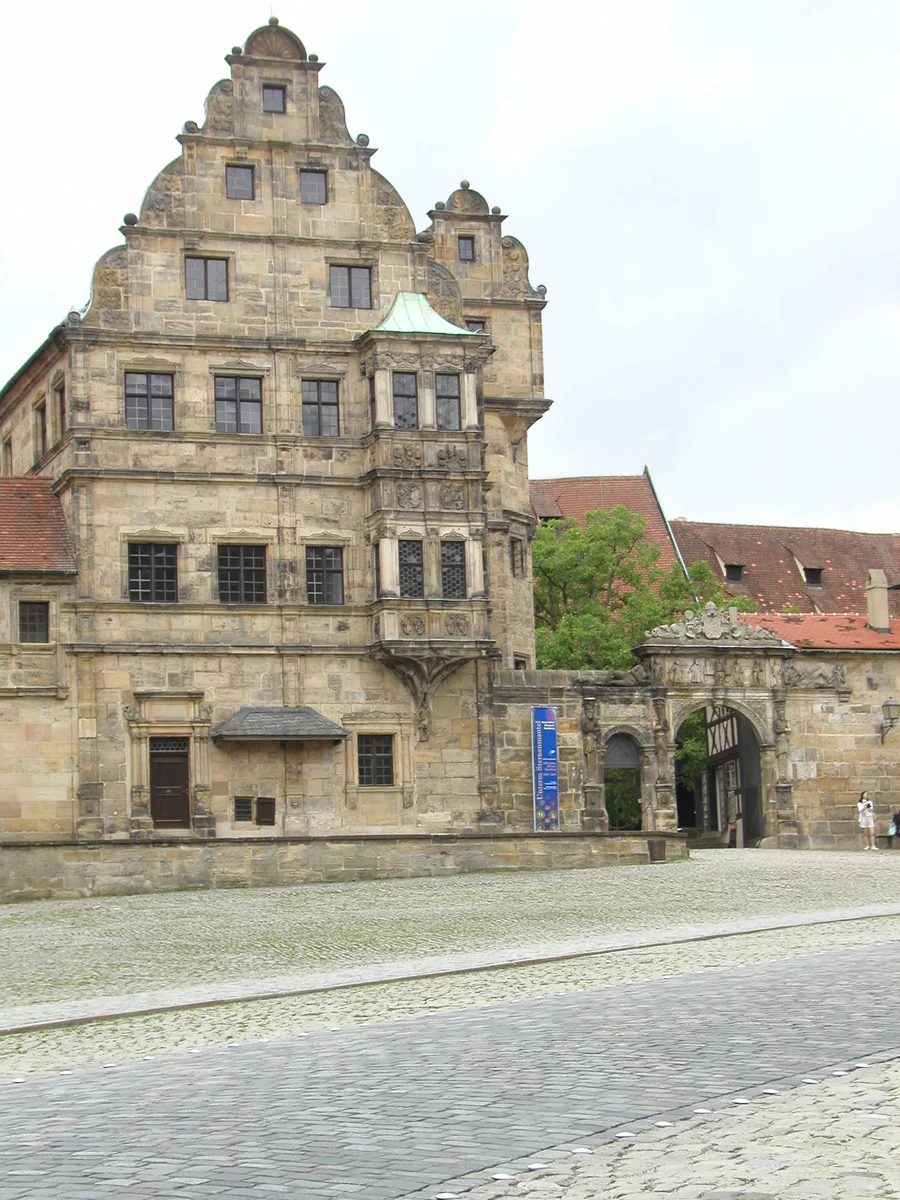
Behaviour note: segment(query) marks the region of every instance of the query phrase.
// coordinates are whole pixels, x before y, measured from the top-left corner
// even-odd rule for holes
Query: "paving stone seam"
[[[509,1173],[514,1177],[504,1182],[504,1187],[515,1188],[523,1176],[529,1176],[528,1162],[548,1159],[550,1164],[566,1160],[574,1153],[574,1147],[584,1147],[593,1154],[592,1147],[617,1141],[627,1131],[635,1141],[642,1133],[663,1134],[650,1123],[663,1120],[672,1122],[671,1128],[665,1130],[666,1135],[676,1132],[680,1122],[699,1121],[728,1112],[738,1115],[743,1106],[733,1104],[735,1099],[752,1098],[755,1103],[775,1099],[765,1094],[764,1088],[778,1088],[780,1092],[809,1086],[804,1075],[795,1074],[763,1081],[751,1088],[714,1094],[705,1103],[710,1106],[704,1113],[697,1110],[707,1107],[701,1104],[671,1108],[650,1113],[626,1122],[605,1126],[591,1132],[580,1132],[577,1139],[533,1150],[527,1154],[485,1165],[474,1172],[452,1177],[417,1190],[396,1195],[392,1200],[433,1200],[435,1194],[460,1195],[490,1182],[492,1173]],[[831,1079],[833,1071],[844,1071],[849,1078],[860,1070],[900,1059],[900,1046],[867,1055],[865,1067],[857,1066],[857,1060],[845,1060],[814,1070],[821,1083]]]
[[[134,1004],[122,1003],[130,997],[65,1002],[0,1009],[0,1036],[28,1033],[84,1025],[98,1022],[249,1002],[256,1002],[405,982],[556,963],[625,952],[717,940],[788,929],[895,917],[900,916],[900,905],[884,905],[845,909],[827,910],[684,928],[656,935],[588,940],[573,948],[495,956],[461,954],[442,956],[446,966],[435,966],[433,957],[409,964],[383,964],[381,969],[347,979],[348,971],[289,978],[280,986],[262,988],[240,983],[220,986],[215,995],[197,995],[210,989],[192,988],[134,996]],[[159,997],[158,1002],[140,1003],[140,996]]]

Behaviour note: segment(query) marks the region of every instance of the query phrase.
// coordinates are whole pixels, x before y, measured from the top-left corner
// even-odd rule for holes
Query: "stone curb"
[[[245,1001],[263,1001],[375,985],[558,962],[604,954],[653,948],[817,925],[900,916],[900,904],[826,910],[731,922],[679,926],[657,934],[636,933],[565,943],[516,948],[503,955],[492,951],[451,954],[330,972],[173,989],[77,1001],[51,1003],[0,1009],[0,1035],[11,1035],[117,1019],[230,1004]]]

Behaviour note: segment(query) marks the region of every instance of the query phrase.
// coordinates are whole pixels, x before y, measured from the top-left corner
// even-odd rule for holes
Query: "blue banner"
[[[559,777],[557,731],[557,711],[555,707],[532,707],[533,781],[534,799],[534,831],[559,831]]]

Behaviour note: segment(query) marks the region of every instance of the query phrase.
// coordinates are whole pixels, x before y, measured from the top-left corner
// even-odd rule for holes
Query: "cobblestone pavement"
[[[829,1067],[896,1049],[900,957],[891,943],[537,999],[317,1033],[303,1038],[218,1049],[0,1087],[6,1143],[0,1168],[0,1200],[202,1197],[216,1195],[234,1200],[281,1195],[306,1200],[356,1196],[363,1200],[464,1190],[542,1146],[569,1153],[606,1132],[654,1119],[674,1120],[737,1095],[763,1107],[762,1089],[815,1077]],[[714,1196],[719,1181],[705,1176],[686,1196]]]
[[[512,1178],[484,1183],[484,1174],[466,1195],[466,1200],[529,1196],[534,1200],[632,1200],[663,1195],[673,1200],[859,1200],[865,1197],[893,1200],[900,1195],[900,1157],[897,1152],[900,1117],[900,1063],[895,1062],[827,1075],[816,1086],[800,1084],[771,1097],[762,1096],[746,1105],[730,1101],[711,1114],[684,1118],[661,1128],[645,1121],[600,1141],[588,1139],[589,1154],[573,1155],[571,1149],[555,1150],[492,1170]]]
[[[464,953],[508,951],[517,947],[553,946],[579,939],[667,929],[675,924],[736,920],[861,905],[896,904],[900,895],[900,853],[751,851],[696,851],[690,862],[551,872],[525,872],[268,889],[191,892],[67,901],[42,901],[0,907],[0,962],[16,962],[16,970],[0,977],[0,1006],[7,1007],[222,983]]]

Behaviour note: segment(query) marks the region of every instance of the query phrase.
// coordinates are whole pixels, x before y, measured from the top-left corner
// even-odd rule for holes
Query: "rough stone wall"
[[[819,670],[821,677],[829,677],[839,664],[845,676],[841,688],[795,687],[788,690],[787,711],[789,726],[792,791],[801,845],[813,848],[850,847],[862,845],[857,806],[860,791],[869,790],[875,803],[878,833],[885,834],[893,812],[900,810],[900,726],[893,729],[881,742],[882,704],[889,696],[900,697],[900,655],[888,654],[803,655],[802,670],[809,679]]]

